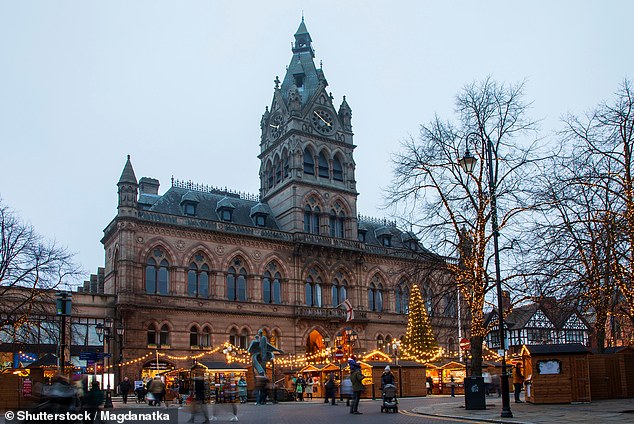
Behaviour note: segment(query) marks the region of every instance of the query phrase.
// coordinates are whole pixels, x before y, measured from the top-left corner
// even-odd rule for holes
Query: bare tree
[[[618,308],[610,313],[623,313],[634,325],[634,183],[632,154],[634,147],[634,95],[631,82],[625,79],[619,88],[612,102],[604,102],[582,117],[568,116],[565,120],[565,141],[571,145],[575,156],[584,158],[585,179],[577,183],[577,187],[584,185],[584,191],[595,192],[604,199],[600,204],[592,203],[592,217],[602,225],[596,229],[598,237],[605,237],[604,246],[605,251],[603,278],[603,289],[615,293],[612,284],[616,285],[617,296],[615,300]],[[586,297],[604,296],[603,291],[590,291]]]
[[[426,245],[442,257],[452,257],[460,260],[445,260],[442,265],[452,272],[461,294],[469,309],[472,363],[473,375],[481,375],[482,343],[488,331],[485,325],[485,310],[491,307],[491,291],[495,289],[496,281],[493,266],[493,235],[491,229],[492,210],[486,156],[487,142],[492,144],[493,182],[497,203],[502,261],[502,285],[516,289],[528,279],[517,255],[521,248],[522,215],[533,207],[530,178],[535,174],[537,143],[535,137],[538,123],[527,116],[529,105],[524,100],[524,82],[509,86],[497,83],[490,77],[481,82],[468,85],[456,96],[457,123],[444,122],[437,115],[427,126],[422,124],[419,139],[410,138],[403,143],[401,152],[393,156],[394,178],[388,192],[388,200],[419,234]],[[472,174],[465,173],[458,163],[467,148],[479,159]],[[533,139],[523,147],[519,143],[519,137],[531,135]]]
[[[32,340],[34,332],[42,330],[28,323],[33,318],[49,315],[52,309],[54,291],[60,284],[73,282],[82,274],[79,268],[73,261],[73,254],[53,241],[48,241],[39,235],[30,224],[24,222],[7,206],[0,201],[0,339],[19,343]]]

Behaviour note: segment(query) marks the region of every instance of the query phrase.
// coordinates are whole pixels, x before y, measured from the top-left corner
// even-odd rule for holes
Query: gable
[[[524,327],[527,328],[545,328],[554,329],[555,327],[552,322],[542,311],[538,309],[535,312],[528,321]]]
[[[564,329],[581,330],[588,330],[588,327],[578,315],[573,313],[564,324],[563,327]]]

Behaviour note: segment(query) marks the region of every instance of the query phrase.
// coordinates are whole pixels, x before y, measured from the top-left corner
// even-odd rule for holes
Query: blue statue
[[[251,355],[252,363],[255,370],[259,375],[264,376],[265,372],[266,363],[274,360],[274,352],[280,353],[284,353],[283,351],[276,348],[268,342],[268,338],[264,335],[262,330],[260,329],[255,337],[251,342],[247,350]]]

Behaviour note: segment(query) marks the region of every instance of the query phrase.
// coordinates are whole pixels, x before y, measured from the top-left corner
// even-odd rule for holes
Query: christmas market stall
[[[191,380],[198,377],[203,378],[205,385],[205,399],[210,400],[215,399],[216,395],[224,385],[228,382],[236,385],[241,376],[245,376],[250,390],[253,390],[254,384],[252,373],[247,373],[247,368],[238,363],[228,363],[220,361],[212,361],[208,362],[198,362],[192,367],[190,375],[190,387],[193,387]]]
[[[5,368],[0,375],[0,410],[6,410],[26,408],[37,402],[39,394],[43,385],[44,375],[44,370],[41,368],[35,368],[31,369],[25,368]]]
[[[572,344],[532,345],[524,345],[520,352],[520,360],[515,363],[513,369],[517,366],[521,366],[525,381],[525,400],[534,404],[550,404],[580,402],[591,402],[589,359],[590,352],[584,345],[577,343]]]
[[[589,356],[590,378],[591,395],[593,400],[624,398],[634,397],[634,347],[622,346],[622,347],[605,348],[602,354],[596,354]]]
[[[379,398],[381,395],[381,379],[386,366],[390,366],[391,371],[395,378],[395,382],[398,397],[417,396],[426,396],[425,378],[426,374],[426,366],[418,362],[398,360],[392,361],[390,356],[380,351],[374,351],[364,356],[363,362],[371,366],[372,378],[371,388],[372,398]]]
[[[304,379],[308,381],[309,375],[312,379],[313,383],[313,397],[323,398],[325,395],[324,384],[328,379],[329,374],[332,372],[337,375],[339,371],[339,366],[328,363],[326,364],[315,364],[306,366],[299,371],[304,377]]]

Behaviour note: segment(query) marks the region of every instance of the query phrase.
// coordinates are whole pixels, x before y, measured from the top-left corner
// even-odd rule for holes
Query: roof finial
[[[304,22],[304,12],[302,8],[302,22]]]

